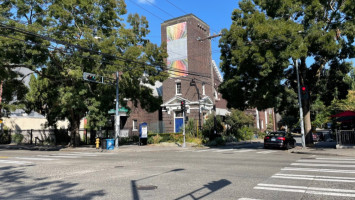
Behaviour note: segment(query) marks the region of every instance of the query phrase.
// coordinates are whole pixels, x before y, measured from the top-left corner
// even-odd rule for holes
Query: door
[[[179,131],[181,130],[182,132],[183,118],[175,118],[175,133],[181,132]]]

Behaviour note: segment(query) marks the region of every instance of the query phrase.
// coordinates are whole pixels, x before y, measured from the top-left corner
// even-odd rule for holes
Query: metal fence
[[[47,143],[45,144],[63,145],[67,145],[70,141],[70,131],[67,129],[48,129],[38,130],[34,129],[24,130],[13,130],[9,129],[4,133],[4,137],[6,134],[6,143],[10,143],[10,142],[14,143],[33,144],[37,145]],[[81,138],[74,138],[75,141],[80,140],[80,144],[85,145],[94,145],[97,137],[102,138],[114,138],[115,134],[113,128],[102,128],[98,130],[90,129],[79,129],[79,135],[75,135]],[[128,132],[126,140],[128,140],[134,137],[138,137],[137,134],[132,133],[132,131],[127,130],[123,129],[122,132]]]
[[[336,132],[336,136],[337,144],[342,145],[355,145],[355,131],[353,130],[337,130]]]

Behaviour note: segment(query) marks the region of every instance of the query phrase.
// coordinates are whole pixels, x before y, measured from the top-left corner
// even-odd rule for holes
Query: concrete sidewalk
[[[295,148],[288,150],[291,153],[304,154],[319,155],[338,156],[346,156],[355,157],[355,150],[354,148],[344,149],[337,149],[336,146],[336,142],[319,142],[315,144],[314,145],[313,147],[309,147],[303,148],[300,146],[296,146]]]

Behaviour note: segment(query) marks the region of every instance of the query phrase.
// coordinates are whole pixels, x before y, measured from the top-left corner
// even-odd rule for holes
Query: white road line
[[[329,164],[321,164],[305,163],[293,163],[290,165],[297,166],[307,166],[322,167],[334,167],[349,168],[355,168],[355,165],[345,165]]]
[[[197,150],[194,152],[201,152],[210,151],[210,149],[205,149],[201,150]]]
[[[80,158],[77,156],[66,156],[52,155],[38,155],[39,157],[52,158]]]
[[[28,160],[32,160],[36,161],[34,160],[41,161],[48,161],[57,160],[59,159],[47,158],[43,158],[29,157],[14,157],[17,159]]]
[[[347,173],[354,174],[355,172],[355,170],[346,170],[330,169],[325,169],[309,168],[296,168],[290,167],[286,167],[281,169],[283,171],[300,171],[317,172],[334,173]]]
[[[351,183],[355,183],[355,180],[351,180],[335,179],[327,179],[311,177],[303,177],[287,176],[280,176],[274,175],[270,178],[286,179],[299,180],[306,180],[319,181],[336,182],[342,182]]]
[[[263,151],[257,152],[255,153],[266,154],[267,154],[275,152],[276,151],[266,150],[268,151]]]
[[[248,152],[255,151],[257,150],[249,149],[237,149],[239,150],[234,150],[233,152],[237,153],[241,153]]]
[[[275,191],[279,191],[294,192],[311,194],[320,195],[334,196],[351,197],[355,197],[355,190],[334,189],[330,188],[319,188],[313,187],[295,186],[285,185],[267,184],[258,184],[254,189],[270,190]]]
[[[31,164],[32,162],[25,161],[21,161],[9,160],[0,160],[0,164],[4,163],[5,164],[20,164],[18,165],[25,164]]]
[[[335,160],[350,161],[355,161],[355,159],[340,158],[315,158],[318,160]]]
[[[69,153],[71,154],[49,154],[52,156],[85,156],[94,157],[98,155],[84,154],[73,154]]]
[[[230,151],[234,149],[223,149],[214,151],[215,152],[221,152]]]
[[[355,177],[346,177],[330,176],[325,176],[311,175],[307,175],[291,174],[282,174],[278,173],[274,175],[277,176],[286,176],[301,177],[319,178],[323,178],[336,179],[344,179],[355,180]]]
[[[355,161],[349,161],[333,160],[315,160],[303,159],[301,160],[296,161],[298,162],[313,163],[328,163],[343,164],[355,164]]]

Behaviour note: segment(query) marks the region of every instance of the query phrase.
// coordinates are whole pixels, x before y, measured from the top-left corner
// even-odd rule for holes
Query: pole
[[[298,62],[299,61],[295,60],[294,59],[295,65],[297,76],[297,80],[298,92],[298,96],[300,117],[301,134],[302,136],[302,148],[305,148],[305,138],[304,125],[303,114],[302,103],[300,91],[300,84],[299,75],[298,66]]]
[[[187,147],[186,146],[185,137],[185,110],[183,110],[183,148]]]
[[[119,140],[120,124],[119,107],[119,74],[117,70],[116,75],[116,101],[115,118],[115,148],[119,149]]]

